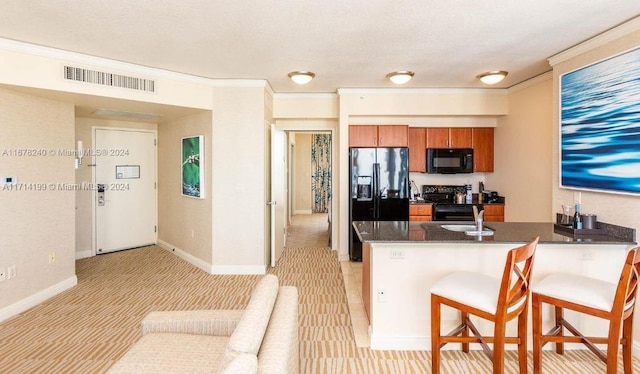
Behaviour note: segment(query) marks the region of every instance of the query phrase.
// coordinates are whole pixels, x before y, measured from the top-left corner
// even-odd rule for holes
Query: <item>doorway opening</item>
[[[331,247],[331,241],[332,167],[332,133],[325,131],[287,131],[287,137],[289,146],[288,169],[288,200],[290,202],[289,217],[290,228],[289,226],[286,247]]]

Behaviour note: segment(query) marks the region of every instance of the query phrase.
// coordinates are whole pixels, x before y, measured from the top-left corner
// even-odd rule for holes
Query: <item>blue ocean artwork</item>
[[[565,74],[560,79],[561,111],[560,130],[561,168],[560,166],[561,187],[629,193],[635,194],[640,193],[640,49],[636,49]]]

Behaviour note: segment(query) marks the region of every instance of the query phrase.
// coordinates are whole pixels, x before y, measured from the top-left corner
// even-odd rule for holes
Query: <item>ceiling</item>
[[[3,0],[0,15],[0,37],[70,51],[198,76],[219,79],[266,79],[275,92],[335,92],[339,88],[380,88],[399,87],[386,80],[386,74],[396,70],[410,70],[416,72],[413,79],[402,88],[485,87],[475,77],[482,72],[493,70],[507,70],[510,75],[497,88],[509,87],[550,70],[547,58],[640,15],[640,1],[636,0],[483,0],[406,0],[326,0],[322,2],[303,0],[252,1],[189,0]],[[315,80],[300,87],[289,80],[286,75],[293,70],[309,70],[316,73]]]

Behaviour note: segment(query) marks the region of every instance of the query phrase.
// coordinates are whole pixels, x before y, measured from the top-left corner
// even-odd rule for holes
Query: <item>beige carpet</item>
[[[247,304],[250,293],[260,276],[226,276],[206,274],[159,247],[152,246],[99,256],[77,261],[79,285],[0,325],[0,373],[102,373],[140,337],[139,322],[150,311],[213,308],[242,308]],[[357,347],[354,341],[343,278],[336,253],[325,247],[327,222],[324,221],[325,238],[314,238],[317,247],[306,247],[308,242],[294,233],[301,231],[296,216],[289,240],[278,267],[269,271],[279,276],[281,284],[298,286],[300,293],[299,319],[300,329],[300,363],[302,373],[430,373],[429,352],[423,351],[396,352],[371,350]],[[604,366],[589,351],[569,352],[563,357],[545,351],[545,373],[604,373]],[[443,352],[442,373],[489,373],[491,365],[485,356],[477,352],[466,355],[456,351]],[[509,352],[506,362],[508,373],[517,372],[516,356]],[[634,372],[640,372],[639,362],[634,360]]]

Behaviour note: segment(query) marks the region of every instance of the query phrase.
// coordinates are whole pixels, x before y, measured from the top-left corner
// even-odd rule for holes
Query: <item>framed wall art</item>
[[[204,136],[200,135],[182,138],[181,168],[182,190],[182,195],[200,199],[204,198]]]
[[[560,187],[626,194],[640,194],[640,47],[611,57],[567,73],[560,75]]]

